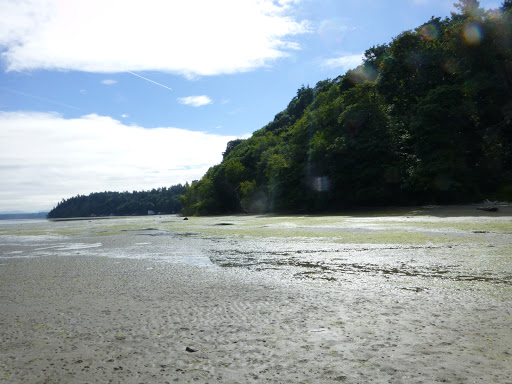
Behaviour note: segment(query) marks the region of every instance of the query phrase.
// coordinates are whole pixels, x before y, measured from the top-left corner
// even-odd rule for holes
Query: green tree
[[[500,8],[500,10],[504,13],[510,13],[512,10],[512,0],[505,0]]]
[[[462,16],[467,17],[482,17],[485,12],[480,6],[479,0],[460,0],[453,5],[460,11]],[[456,14],[451,14],[456,17]]]
[[[458,201],[472,201],[480,197],[474,174],[476,152],[480,142],[472,116],[473,106],[472,101],[464,96],[459,88],[455,86],[440,86],[430,92],[420,105],[411,125],[417,161],[412,173],[412,184],[423,202],[446,203]]]

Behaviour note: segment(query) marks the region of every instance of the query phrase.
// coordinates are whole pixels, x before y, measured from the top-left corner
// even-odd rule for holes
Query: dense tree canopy
[[[180,195],[184,193],[186,186],[180,184],[167,188],[160,188],[149,191],[117,192],[106,192],[92,193],[89,195],[80,195],[67,199],[63,200],[54,208],[48,213],[48,218],[60,218],[79,217],[98,216],[121,215],[146,215],[149,211],[165,213],[177,213],[181,211],[181,204]]]
[[[499,10],[484,11],[477,0],[464,0],[456,3],[457,12],[445,19],[433,18],[414,30],[404,32],[387,44],[370,48],[366,51],[362,65],[333,80],[320,81],[314,88],[302,86],[286,109],[276,115],[273,121],[254,133],[249,139],[229,142],[222,163],[209,169],[202,179],[187,186],[182,197],[183,211],[187,214],[207,214],[228,212],[297,211],[314,211],[362,205],[472,202],[483,198],[512,199],[512,10],[510,0],[505,0]]]

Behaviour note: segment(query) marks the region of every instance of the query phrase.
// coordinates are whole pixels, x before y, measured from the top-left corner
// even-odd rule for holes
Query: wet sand
[[[387,214],[340,217],[253,216],[198,218],[159,217],[14,224],[0,224],[0,383],[244,383],[248,382],[307,383],[512,383],[512,215],[434,215],[413,211]]]

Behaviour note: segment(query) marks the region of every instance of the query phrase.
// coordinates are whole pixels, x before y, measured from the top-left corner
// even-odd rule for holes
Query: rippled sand
[[[0,383],[163,383],[170,382],[229,383],[261,382],[294,383],[344,382],[349,383],[512,383],[512,213],[507,205],[497,213],[479,212],[473,207],[431,208],[339,216],[246,216],[191,218],[187,221],[175,216],[62,221],[0,222]]]

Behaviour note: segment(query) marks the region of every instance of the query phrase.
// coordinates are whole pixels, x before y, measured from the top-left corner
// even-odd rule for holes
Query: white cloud
[[[244,107],[239,107],[235,109],[228,112],[228,115],[236,115],[240,113],[245,111],[247,109]]]
[[[33,211],[49,209],[62,199],[76,195],[108,190],[121,191],[143,190],[176,184],[200,178],[210,166],[220,162],[228,140],[234,140],[235,136],[223,136],[166,127],[147,129],[137,126],[129,126],[109,117],[94,114],[75,119],[66,119],[57,114],[29,112],[0,112],[0,181],[0,211],[14,210]]]
[[[287,50],[298,49],[297,43],[289,40],[291,36],[308,32],[307,21],[296,21],[291,15],[296,0],[195,0],[179,1],[157,0],[108,0],[69,1],[63,0],[3,0],[0,6],[0,47],[4,47],[3,58],[9,70],[46,69],[61,69],[108,73],[131,71],[157,70],[181,74],[189,77],[248,71],[265,65],[274,60],[288,55]]]
[[[101,83],[105,85],[112,85],[117,83],[117,81],[112,79],[104,79],[106,80],[102,80]]]
[[[353,55],[349,55],[336,58],[327,59],[322,63],[322,67],[330,69],[334,68],[338,68],[344,71],[348,70],[353,69],[362,64],[362,62],[364,55],[362,54],[357,54]]]
[[[192,106],[195,107],[199,107],[205,105],[212,104],[212,100],[207,96],[206,95],[202,95],[200,96],[191,96],[179,98],[177,99],[179,103]]]

